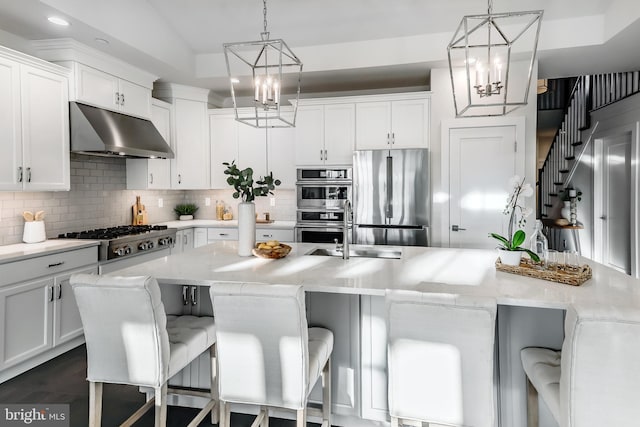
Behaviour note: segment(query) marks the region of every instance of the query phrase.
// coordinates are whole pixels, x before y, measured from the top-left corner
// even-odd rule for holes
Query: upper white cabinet
[[[254,181],[272,171],[274,177],[282,182],[278,189],[294,189],[296,180],[295,161],[296,144],[294,128],[256,128],[237,122],[234,118],[233,112],[229,110],[210,110],[209,118],[211,153],[211,187],[215,189],[230,189],[223,171],[227,168],[221,163],[234,161],[241,169],[251,167],[254,172]]]
[[[355,145],[356,149],[389,149],[412,148],[428,148],[429,142],[430,99],[423,97],[415,98],[385,101],[361,102],[356,104],[356,138]]]
[[[70,190],[69,147],[68,88],[68,71],[62,68],[14,51],[0,47],[0,96],[3,101],[0,111],[0,139],[3,143],[3,154],[0,159],[0,190],[18,191]]]
[[[78,101],[118,112],[145,118],[151,118],[151,90],[144,87],[80,63],[75,63],[73,68],[75,72],[75,94],[71,97]]]
[[[329,104],[327,105],[304,105],[299,107],[295,130],[296,160],[296,165],[342,165],[352,163],[355,134],[355,109],[354,104]]]
[[[126,159],[127,189],[171,189],[171,171],[170,166],[172,162],[168,159]],[[168,144],[174,149],[173,139],[173,106],[166,102],[154,98],[152,101],[152,110],[151,121]]]
[[[209,90],[205,89],[169,83],[158,83],[154,88],[154,97],[171,103],[173,107],[173,123],[174,127],[172,149],[176,158],[171,160],[171,188],[184,190],[199,189],[209,189],[211,180],[211,154],[209,134],[208,101]]]

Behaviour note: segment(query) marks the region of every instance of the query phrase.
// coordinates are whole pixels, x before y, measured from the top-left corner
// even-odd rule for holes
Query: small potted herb
[[[198,206],[192,203],[187,203],[185,204],[179,204],[174,208],[174,212],[178,215],[180,220],[192,220],[195,213],[198,209]]]

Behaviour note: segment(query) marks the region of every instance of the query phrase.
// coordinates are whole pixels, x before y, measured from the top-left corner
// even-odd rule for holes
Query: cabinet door
[[[324,327],[332,331],[334,335],[334,348],[331,356],[332,382],[332,414],[359,416],[359,354],[360,345],[359,336],[359,297],[355,295],[332,294],[312,292],[307,294],[307,306],[308,322],[310,327],[317,326]],[[321,388],[317,383],[310,395],[310,401],[321,402]]]
[[[230,163],[235,160],[237,164],[239,158],[238,147],[238,126],[240,126],[233,116],[229,116],[209,115],[209,122],[210,141],[211,151],[211,188],[216,189],[228,189],[232,188],[226,182],[228,175],[223,174],[226,168],[222,163],[226,162]]]
[[[8,190],[13,191],[22,189],[21,175],[22,161],[21,112],[20,87],[20,67],[18,63],[0,57],[0,98],[2,102],[0,106],[0,140],[2,144],[2,156],[0,156],[0,190]]]
[[[20,362],[49,349],[52,345],[52,329],[51,324],[53,305],[51,301],[53,294],[53,278],[24,283],[0,290],[0,367],[5,368]]]
[[[163,138],[169,145],[173,147],[172,126],[173,113],[171,104],[158,100],[154,100],[151,109],[151,120]],[[149,184],[148,189],[171,189],[171,171],[170,167],[171,161],[168,159],[149,159],[148,162]]]
[[[120,107],[120,111],[126,114],[148,119],[152,117],[151,106],[151,90],[147,88],[119,78]]]
[[[428,148],[429,118],[429,100],[425,99],[418,99],[416,100],[404,100],[392,102],[392,125],[391,129],[392,133],[392,148]]]
[[[69,282],[71,275],[76,273],[93,274],[97,273],[97,267],[92,267],[75,271],[67,274],[55,277],[54,288],[53,338],[53,345],[56,346],[79,336],[83,335],[83,328],[74,293]]]
[[[273,173],[275,178],[279,179],[282,184],[275,189],[295,189],[296,177],[296,154],[295,129],[289,128],[275,128],[269,130],[269,136],[267,146],[267,170]]]
[[[24,184],[24,189],[37,191],[48,190],[70,190],[70,177],[68,79],[63,76],[24,65],[21,66],[22,120],[23,154],[25,171]]]
[[[186,252],[192,249],[194,249],[194,229],[192,228],[190,229],[182,230],[182,252]]]
[[[175,125],[176,129],[175,133],[176,139],[174,149],[176,158],[172,160],[172,189],[209,189],[210,171],[210,156],[208,132],[208,117],[205,103],[190,100],[176,99],[174,105]]]
[[[369,102],[356,104],[356,126],[355,147],[357,150],[368,149],[388,149],[391,136],[391,106],[390,102],[384,102]]]
[[[120,108],[118,103],[119,83],[119,78],[79,63],[76,66],[76,97],[78,101],[118,112]]]
[[[361,296],[361,392],[362,418],[379,421],[388,421],[388,400],[387,353],[387,335],[385,315],[385,297],[369,296]]]
[[[339,104],[337,105],[326,105],[324,108],[324,141],[326,153],[325,165],[340,165],[351,164],[352,162],[355,139],[355,104]]]
[[[301,106],[298,108],[295,131],[296,157],[296,164],[300,166],[305,165],[324,165],[324,108],[321,104],[320,106]]]
[[[250,167],[253,169],[253,176],[254,182],[266,174],[267,170],[266,157],[267,159],[266,142],[267,136],[265,128],[256,128],[243,124],[238,124],[238,160],[236,163],[241,170]]]
[[[196,228],[194,231],[194,248],[197,248],[203,246],[207,244],[207,229],[205,228]]]

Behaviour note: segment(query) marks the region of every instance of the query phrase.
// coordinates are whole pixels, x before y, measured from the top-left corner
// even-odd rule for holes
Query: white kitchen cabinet
[[[194,230],[195,229],[191,228],[186,229],[178,230],[176,234],[176,238],[174,246],[171,250],[171,254],[187,252],[190,250],[194,249]]]
[[[68,91],[68,71],[61,68],[10,50],[0,47],[0,94],[4,102],[0,110],[0,133],[3,143],[3,155],[0,161],[0,190],[20,191],[70,190]]]
[[[126,169],[127,189],[171,189],[171,161],[168,159],[126,159]],[[173,128],[173,106],[166,102],[154,98],[152,101],[151,112],[151,120],[165,141],[173,148],[173,138],[172,134]]]
[[[343,165],[352,163],[355,135],[355,104],[346,103],[345,104],[309,105],[299,106],[296,130],[296,164],[300,166],[315,165]]]
[[[272,240],[276,240],[282,242],[295,242],[294,229],[286,229],[260,228],[256,228],[256,241],[260,242]]]
[[[231,228],[223,227],[219,227],[217,228],[207,228],[207,239],[208,243],[212,243],[216,241],[223,240],[238,240],[238,227]]]
[[[359,150],[366,149],[428,148],[429,138],[430,98],[417,98],[411,99],[384,101],[362,102],[356,103],[356,117],[355,148]]]
[[[199,247],[204,246],[208,243],[207,240],[207,228],[195,228],[194,230],[193,243],[194,248],[198,248]]]
[[[361,410],[362,418],[377,421],[388,421],[387,362],[387,335],[385,315],[385,297],[361,296]]]
[[[359,367],[360,339],[359,312],[359,297],[354,295],[307,292],[306,299],[308,323],[310,327],[317,326],[323,327],[332,331],[334,336],[334,345],[331,357],[332,381],[332,413],[337,415],[350,416],[359,416],[360,411],[359,380],[360,376]],[[310,401],[321,403],[321,387],[317,383],[310,395]]]
[[[236,121],[230,111],[223,114],[218,110],[209,114],[209,120],[211,151],[211,187],[215,189],[231,189],[226,180],[228,176],[223,174],[226,168],[222,163],[235,161],[240,169],[252,167],[255,181],[269,172],[273,172],[273,176],[281,181],[281,185],[276,189],[295,189],[296,173],[295,158],[296,146],[294,128],[254,128]]]
[[[175,121],[175,142],[173,147],[175,158],[171,160],[172,179],[171,188],[176,189],[208,189],[210,185],[210,146],[208,134],[208,119],[206,102],[178,98],[173,101]]]
[[[47,255],[2,265],[0,271],[7,285],[0,287],[0,381],[9,378],[59,354],[59,349],[68,343],[72,348],[82,342],[82,325],[75,298],[69,283],[70,275],[77,273],[97,273],[97,248],[93,247],[51,255]]]
[[[216,189],[227,189],[231,188],[227,182],[228,175],[223,174],[226,168],[222,163],[226,162],[230,163],[235,160],[238,163],[238,124],[232,115],[225,115],[209,114],[209,131],[211,151],[211,188]]]
[[[75,78],[75,93],[72,98],[80,102],[114,111],[147,119],[151,117],[151,90],[147,88],[99,70],[80,63],[73,63]]]

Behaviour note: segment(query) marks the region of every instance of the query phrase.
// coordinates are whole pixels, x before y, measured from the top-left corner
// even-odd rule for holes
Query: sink
[[[401,259],[402,253],[400,250],[394,249],[370,248],[357,248],[349,250],[349,256],[352,257],[380,258],[389,259]],[[316,248],[305,255],[325,256],[342,257],[343,255],[342,251],[334,249],[324,248]]]

